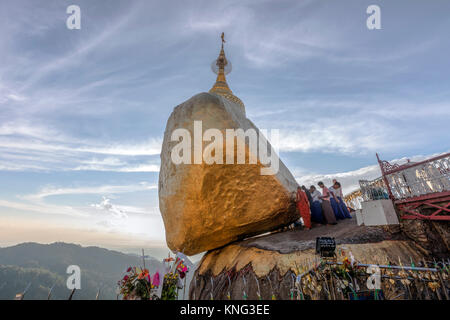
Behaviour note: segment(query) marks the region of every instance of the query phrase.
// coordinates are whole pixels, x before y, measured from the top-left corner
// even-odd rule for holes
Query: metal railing
[[[385,264],[387,265],[377,264],[351,263],[347,260],[342,262],[334,261],[322,261],[297,277],[296,285],[297,299],[330,300],[356,300],[365,299],[369,296],[373,299],[394,300],[403,299],[426,300],[449,300],[449,261],[432,262],[422,261],[417,265],[412,261],[410,266],[401,264],[399,258],[400,265]],[[378,288],[369,288],[369,284],[372,284],[371,275],[379,278]]]
[[[388,190],[382,178],[381,177],[373,180],[359,180],[361,195],[364,201],[368,201],[384,199],[389,199],[389,195]]]
[[[381,161],[377,155],[378,160],[382,173],[384,182],[388,187],[389,196],[394,200],[406,199],[450,190],[450,152],[436,157],[415,163],[409,161],[404,165],[392,164],[386,161]]]

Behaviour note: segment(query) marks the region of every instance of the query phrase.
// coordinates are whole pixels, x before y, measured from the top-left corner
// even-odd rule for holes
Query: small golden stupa
[[[226,81],[226,74],[225,69],[229,63],[225,57],[224,46],[225,40],[223,31],[221,37],[222,41],[221,50],[219,56],[216,61],[215,65],[217,68],[217,78],[215,83],[209,92],[211,93],[215,93],[222,96],[230,101],[239,105],[245,113],[245,107],[242,101],[232,93]]]

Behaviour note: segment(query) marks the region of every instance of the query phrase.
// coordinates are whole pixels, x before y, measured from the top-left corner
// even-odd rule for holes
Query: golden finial
[[[229,63],[226,58],[224,50],[225,36],[223,31],[221,37],[222,43],[220,52],[218,57],[215,62],[214,72],[217,73],[217,78],[215,83],[209,92],[218,94],[235,103],[239,105],[245,113],[245,108],[243,103],[238,97],[234,96],[228,85],[226,81],[226,73],[225,69],[228,65],[230,71],[231,69]],[[217,66],[217,72],[215,71]]]

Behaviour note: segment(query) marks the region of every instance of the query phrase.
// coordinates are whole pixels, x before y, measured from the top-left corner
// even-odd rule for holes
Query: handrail
[[[450,156],[450,153],[446,153],[441,155],[418,162],[408,162],[404,164],[400,165],[399,164],[396,168],[385,171],[385,174],[390,174],[395,173],[399,171],[402,171],[409,168],[437,160]]]

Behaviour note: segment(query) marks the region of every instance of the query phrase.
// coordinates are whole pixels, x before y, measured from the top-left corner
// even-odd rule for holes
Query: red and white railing
[[[381,160],[377,154],[378,164],[379,162],[383,180],[388,192],[389,197],[393,200],[399,210],[403,213],[401,218],[408,219],[449,220],[450,207],[450,153],[446,153],[420,162],[408,162],[402,165],[394,164]],[[429,214],[422,214],[426,211]]]

